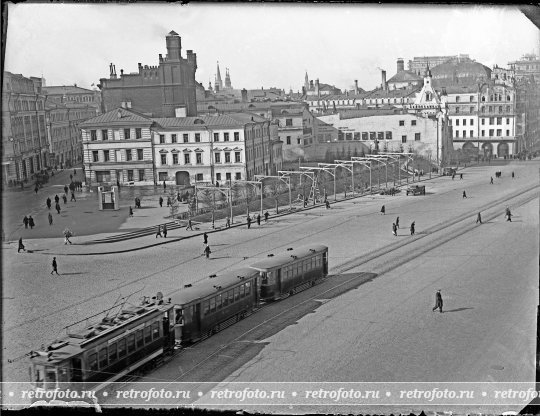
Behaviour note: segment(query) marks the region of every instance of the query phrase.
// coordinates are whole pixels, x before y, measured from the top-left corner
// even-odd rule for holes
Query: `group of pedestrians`
[[[155,237],[156,239],[158,236],[166,239],[168,230],[167,231],[167,226],[165,223],[162,228],[161,225],[158,225],[158,229],[156,234]]]
[[[247,228],[250,229],[251,225],[251,224],[255,220],[260,227],[262,218],[260,214],[260,213],[256,215],[258,216],[253,215],[253,217],[247,216]],[[264,214],[264,220],[266,224],[268,222],[269,214],[267,210]]]
[[[399,216],[398,216],[395,221],[392,225],[392,234],[397,237],[397,231],[400,227],[399,224],[400,220]],[[410,236],[415,235],[415,221],[413,221],[409,227],[410,231]],[[382,205],[380,212],[381,216],[386,214],[386,210],[385,205]]]

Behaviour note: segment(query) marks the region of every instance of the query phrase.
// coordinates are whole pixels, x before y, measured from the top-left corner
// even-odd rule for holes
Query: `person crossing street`
[[[438,290],[436,293],[436,301],[435,305],[432,309],[432,311],[436,311],[434,310],[439,309],[440,313],[442,313],[443,303],[442,295],[441,294],[441,290]]]

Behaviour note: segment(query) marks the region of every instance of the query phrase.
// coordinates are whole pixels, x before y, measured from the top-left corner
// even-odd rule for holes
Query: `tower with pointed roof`
[[[226,68],[225,85],[225,89],[229,90],[233,88],[232,87],[230,77],[229,69],[227,68]]]
[[[219,64],[219,60],[217,63],[217,70],[215,78],[215,83],[214,87],[216,92],[223,90],[223,84],[220,72]]]

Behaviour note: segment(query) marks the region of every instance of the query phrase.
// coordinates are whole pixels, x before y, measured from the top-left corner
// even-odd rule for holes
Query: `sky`
[[[344,89],[352,88],[355,79],[363,90],[375,89],[381,82],[381,69],[386,70],[388,80],[396,73],[396,60],[402,58],[407,62],[417,56],[431,56],[467,54],[473,59],[491,68],[496,64],[502,67],[528,53],[539,54],[539,30],[515,6],[437,5],[320,4],[312,3],[294,4],[246,3],[212,4],[196,3],[181,5],[177,3],[130,4],[55,4],[9,3],[5,70],[27,76],[44,76],[47,85],[77,85],[86,88],[109,76],[109,64],[114,62],[118,75],[121,68],[126,73],[137,72],[137,65],[158,65],[158,54],[166,55],[165,37],[172,29],[182,37],[182,57],[191,49],[197,54],[196,80],[207,88],[210,80],[213,84],[218,60],[223,81],[225,77],[225,68],[229,68],[233,87],[250,89],[275,87],[296,92],[302,89],[306,70],[309,78]]]

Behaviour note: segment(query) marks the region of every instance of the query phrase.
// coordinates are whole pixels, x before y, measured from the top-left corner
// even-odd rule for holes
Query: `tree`
[[[284,191],[284,187],[283,183],[279,180],[278,179],[274,179],[274,180],[263,188],[266,194],[270,196],[270,197],[274,199],[275,203],[276,214],[279,214],[279,197]]]
[[[236,182],[232,185],[233,195],[239,199],[244,199],[246,203],[247,207],[247,214],[249,217],[249,205],[255,196],[255,192],[251,184],[244,183],[240,183]]]
[[[167,195],[171,202],[169,206],[170,215],[172,220],[174,220],[179,210],[179,204],[175,190],[171,187],[169,187],[169,190]]]

